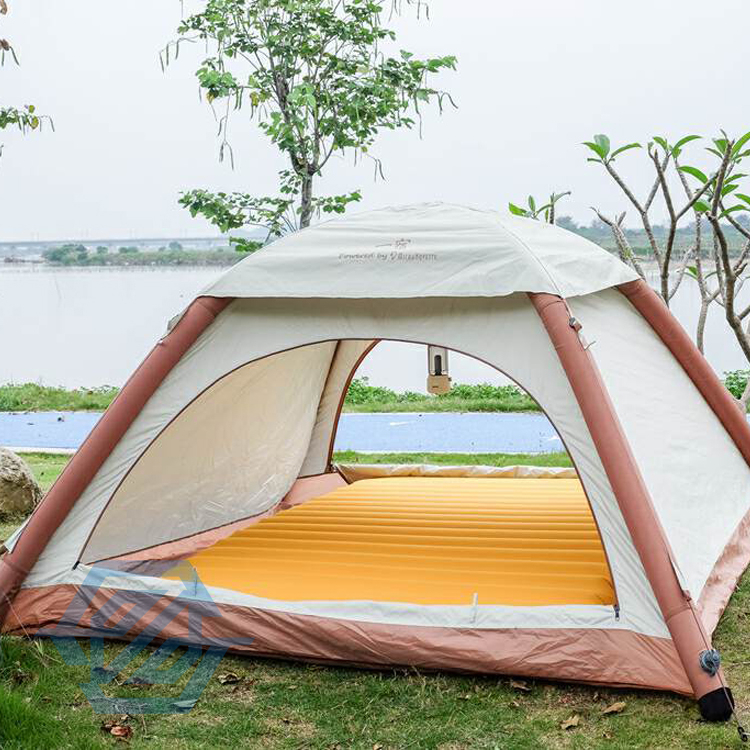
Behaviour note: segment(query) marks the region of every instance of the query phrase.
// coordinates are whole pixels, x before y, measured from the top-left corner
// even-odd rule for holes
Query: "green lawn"
[[[134,748],[301,748],[383,750],[394,748],[457,750],[469,749],[584,748],[728,748],[741,746],[733,725],[704,725],[693,701],[668,694],[602,689],[511,678],[418,673],[415,669],[368,671],[226,656],[197,706],[186,715],[109,717],[93,714],[77,684],[88,679],[88,668],[64,665],[52,644],[5,637],[0,672],[0,748],[109,748],[120,744],[102,725],[106,722],[118,723],[133,730],[128,745]],[[741,709],[749,709],[750,699],[750,576],[740,584],[714,638]],[[346,454],[336,456],[341,461],[424,461],[450,463],[561,463],[559,459],[491,454],[479,456]],[[66,457],[27,456],[36,474],[48,485],[64,464]],[[176,695],[181,687],[116,687],[117,696]],[[617,700],[627,704],[621,713],[606,715],[601,711]],[[562,723],[577,715],[578,726],[563,730]],[[114,644],[107,648],[107,662],[123,647]],[[224,684],[220,678],[230,672],[237,676]]]
[[[406,463],[452,465],[483,465],[500,467],[514,465],[559,466],[571,467],[572,463],[567,453],[523,454],[489,453],[466,454],[452,453],[359,453],[352,451],[341,451],[334,454],[334,461],[341,463],[402,464]]]
[[[95,388],[70,390],[58,387],[48,387],[33,383],[9,384],[0,386],[0,412],[47,411],[104,411],[118,393],[118,389],[106,386]]]

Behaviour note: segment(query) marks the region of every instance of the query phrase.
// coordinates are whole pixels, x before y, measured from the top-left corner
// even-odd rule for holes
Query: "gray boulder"
[[[16,454],[0,446],[0,517],[16,517],[28,514],[34,509],[42,497],[43,493],[27,464]]]

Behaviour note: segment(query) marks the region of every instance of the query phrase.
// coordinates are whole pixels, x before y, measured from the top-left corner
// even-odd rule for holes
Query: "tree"
[[[261,225],[273,236],[308,226],[316,213],[343,213],[349,203],[360,200],[360,191],[334,196],[318,196],[315,183],[332,157],[352,151],[357,158],[368,155],[380,129],[412,128],[420,119],[420,106],[435,102],[441,109],[447,94],[428,85],[431,75],[456,66],[453,55],[421,60],[403,49],[398,56],[390,56],[380,47],[395,40],[395,33],[383,24],[382,5],[375,0],[208,0],[204,11],[185,18],[178,30],[180,37],[165,48],[162,60],[166,65],[186,41],[207,43],[210,53],[197,72],[200,89],[212,105],[222,107],[219,118],[220,158],[232,153],[227,136],[231,114],[244,110],[287,159],[289,167],[279,173],[279,195],[273,196],[191,190],[183,194],[179,202],[195,216],[201,214],[224,232],[250,225]],[[241,238],[232,238],[238,249],[249,249],[252,245]],[[376,174],[383,174],[380,162],[375,158]],[[401,0],[394,0],[393,10],[399,12]],[[407,4],[421,6],[420,0],[406,0]]]
[[[600,134],[584,144],[596,155],[588,160],[601,164],[637,212],[658,269],[658,291],[668,306],[685,277],[694,278],[701,300],[696,335],[696,345],[703,352],[705,327],[709,306],[716,304],[723,308],[726,320],[746,359],[750,364],[750,305],[739,303],[739,292],[747,281],[750,258],[750,227],[739,219],[750,210],[750,195],[741,189],[742,179],[748,176],[739,171],[741,162],[750,155],[750,132],[733,140],[722,131],[721,136],[713,139],[706,150],[714,160],[714,171],[683,163],[686,144],[697,145],[704,138],[699,135],[684,136],[672,145],[665,137],[654,137],[644,149],[653,168],[654,178],[646,197],[641,200],[615,167],[614,160],[624,152],[642,148],[641,143],[631,143],[613,150],[608,137]],[[646,280],[646,276],[630,244],[624,226],[625,212],[609,218],[594,208],[598,217],[610,227],[622,259],[627,262]],[[661,230],[652,220],[657,198],[661,200],[669,221]],[[691,239],[681,250],[677,248],[677,239],[681,232]],[[745,407],[750,401],[750,386],[744,388],[741,400]],[[685,195],[679,205],[675,190]],[[693,223],[679,227],[690,217]],[[680,258],[675,269],[675,255]]]
[[[39,116],[34,105],[26,105],[20,108],[12,106],[7,106],[0,105],[0,130],[5,130],[9,128],[17,128],[24,134],[30,130],[36,130],[41,128],[44,120],[48,120],[53,127],[51,120],[47,117]],[[4,65],[8,55],[14,63],[18,65],[18,58],[14,49],[7,39],[0,37],[0,66]],[[0,17],[8,14],[8,6],[6,0],[0,0]],[[0,143],[0,157],[3,152],[3,144]]]
[[[750,230],[735,217],[741,213],[750,211],[750,195],[741,191],[741,180],[748,175],[739,172],[741,162],[750,155],[750,132],[734,140],[722,131],[721,136],[713,139],[713,145],[706,149],[718,162],[716,169],[710,176],[695,166],[680,166],[681,173],[693,177],[699,185],[694,194],[702,196],[694,205],[699,219],[705,216],[713,232],[713,251],[715,290],[706,292],[718,301],[724,309],[726,319],[747,361],[750,362],[750,305],[740,305],[739,293],[748,278],[746,273],[750,256]],[[728,233],[729,226],[742,238],[743,244],[739,252],[733,253]],[[750,399],[750,380],[741,397],[742,402],[746,407]],[[705,276],[701,284],[706,285]]]
[[[619,188],[637,213],[646,235],[653,257],[657,264],[659,273],[659,292],[667,306],[676,293],[686,273],[690,258],[700,255],[700,225],[697,221],[694,242],[683,251],[676,276],[672,278],[676,238],[679,224],[685,217],[694,215],[694,207],[703,194],[703,190],[688,195],[684,204],[677,209],[669,184],[668,175],[670,169],[679,174],[679,157],[687,144],[700,138],[697,134],[685,136],[672,145],[664,137],[656,136],[647,144],[646,152],[654,172],[654,179],[645,198],[639,199],[615,166],[616,159],[623,153],[643,147],[640,143],[634,142],[612,149],[610,139],[601,133],[583,144],[595,155],[587,160],[601,165]],[[628,240],[624,227],[625,211],[613,217],[606,216],[594,207],[597,217],[610,227],[621,258],[625,262],[629,264],[645,279],[645,274]],[[652,219],[656,199],[660,194],[668,211],[669,223],[666,233],[656,232]]]

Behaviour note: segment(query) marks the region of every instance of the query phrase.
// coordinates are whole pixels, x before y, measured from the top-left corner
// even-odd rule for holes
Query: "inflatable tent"
[[[276,241],[225,272],[182,313],[137,370],[30,519],[7,543],[0,569],[4,631],[24,634],[70,620],[70,605],[89,588],[92,570],[107,570],[70,626],[91,624],[97,608],[117,621],[120,594],[145,605],[128,621],[128,637],[146,630],[151,614],[173,601],[188,602],[198,589],[180,582],[175,561],[191,561],[215,607],[196,636],[181,612],[164,624],[160,634],[210,644],[213,639],[232,638],[235,651],[318,661],[487,672],[669,690],[696,697],[706,719],[728,718],[732,702],[709,638],[750,556],[750,430],[743,414],[655,293],[614,256],[572,233],[535,221],[452,205],[428,204],[339,217]],[[577,471],[467,469],[334,467],[331,454],[343,399],[353,374],[372,347],[384,339],[429,344],[468,354],[498,369],[526,389],[549,416]],[[143,560],[164,562],[159,574],[138,566]]]

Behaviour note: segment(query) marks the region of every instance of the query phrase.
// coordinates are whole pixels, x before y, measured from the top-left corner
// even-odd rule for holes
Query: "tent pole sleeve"
[[[617,287],[648,323],[677,360],[723,425],[747,463],[750,465],[750,426],[743,411],[713,370],[692,340],[675,318],[656,292],[644,280],[636,280]]]
[[[683,590],[671,560],[669,546],[645,484],[595,362],[578,335],[579,325],[571,316],[566,303],[559,296],[543,293],[530,293],[529,296],[547,331],[576,398],[636,549],[690,683],[698,699],[722,688],[721,672],[712,677],[700,667],[699,654],[711,646],[688,592]]]
[[[10,603],[52,536],[112,451],[164,379],[198,337],[231,302],[231,298],[198,297],[190,306],[171,331],[159,341],[128,381],[71,460],[53,486],[33,513],[11,552],[7,552],[0,560],[0,625],[4,620]]]

